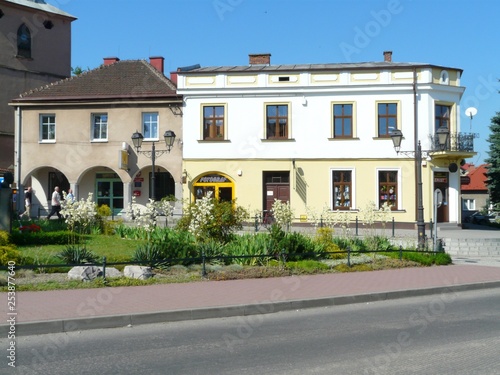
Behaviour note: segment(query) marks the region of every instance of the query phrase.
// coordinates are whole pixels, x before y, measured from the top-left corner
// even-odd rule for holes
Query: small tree
[[[497,112],[495,116],[491,119],[490,134],[488,138],[489,146],[489,153],[488,151],[489,158],[485,159],[485,162],[488,163],[487,170],[487,178],[486,182],[488,186],[490,198],[490,203],[494,206],[500,205],[500,112]]]

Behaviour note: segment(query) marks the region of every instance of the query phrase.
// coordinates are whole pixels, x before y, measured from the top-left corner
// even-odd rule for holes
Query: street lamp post
[[[421,142],[418,140],[417,150],[413,151],[400,151],[401,143],[403,136],[402,131],[398,129],[390,133],[393,142],[394,148],[398,154],[401,153],[415,156],[415,161],[417,164],[416,172],[417,186],[417,233],[418,247],[421,249],[425,248],[425,226],[424,217],[423,194],[422,165],[422,153]],[[443,150],[447,145],[449,133],[449,129],[441,126],[436,132],[438,137],[439,147]],[[436,221],[435,225],[437,225]]]
[[[137,131],[133,134],[131,138],[137,153],[141,153],[145,155],[152,160],[152,165],[151,191],[151,199],[156,200],[155,187],[155,165],[156,157],[159,157],[165,153],[169,153],[172,147],[175,140],[176,136],[174,132],[169,130],[164,133],[164,139],[167,149],[165,150],[157,150],[155,145],[157,141],[152,142],[152,151],[140,151],[144,137],[141,133]]]

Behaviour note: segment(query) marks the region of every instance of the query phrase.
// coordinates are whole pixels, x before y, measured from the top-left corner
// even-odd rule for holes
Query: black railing
[[[432,151],[453,151],[470,152],[474,152],[474,138],[478,138],[480,136],[476,133],[450,133],[449,135],[448,144],[443,148],[439,143],[437,135],[430,135],[432,146]]]
[[[190,263],[193,264],[199,264],[202,266],[201,273],[202,278],[207,276],[206,264],[215,261],[233,260],[254,258],[259,259],[263,262],[267,260],[278,260],[281,266],[286,267],[286,264],[289,259],[330,259],[333,254],[337,255],[344,254],[345,256],[344,260],[348,267],[352,267],[352,256],[364,254],[379,254],[398,253],[399,260],[403,260],[403,253],[414,253],[435,255],[439,252],[443,252],[442,248],[438,252],[429,250],[409,249],[403,250],[402,245],[397,248],[382,250],[359,250],[355,251],[348,247],[344,251],[326,252],[317,252],[287,253],[284,249],[274,254],[244,255],[239,256],[217,255],[207,256],[203,251],[199,257],[183,258],[173,258],[153,259],[145,261],[115,262],[108,263],[104,256],[101,263],[57,264],[47,264],[4,266],[0,266],[0,271],[11,270],[13,266],[16,270],[24,269],[39,270],[44,270],[50,268],[64,269],[79,266],[89,266],[100,267],[102,271],[101,277],[106,280],[106,267],[114,266],[137,265],[147,266],[153,269],[162,269],[170,265]]]

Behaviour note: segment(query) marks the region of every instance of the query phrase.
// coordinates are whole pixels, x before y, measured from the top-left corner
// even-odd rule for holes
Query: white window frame
[[[142,115],[142,133],[144,137],[144,141],[158,141],[159,139],[159,113],[157,112],[143,112]],[[148,125],[153,126],[157,125],[155,130],[156,134],[151,134],[151,132],[146,132],[146,127]],[[151,121],[147,117],[153,115],[157,116],[156,117],[156,121]]]
[[[377,167],[375,173],[376,189],[375,200],[377,208],[380,209],[383,207],[379,207],[380,197],[379,198],[380,193],[379,188],[380,184],[379,177],[379,172],[397,172],[397,189],[396,196],[397,194],[396,201],[397,208],[395,211],[403,211],[402,204],[402,196],[403,192],[402,185],[402,173],[401,168],[395,168],[387,167],[389,168],[381,167]]]
[[[91,140],[94,142],[107,142],[108,140],[108,122],[109,118],[107,113],[92,113],[91,118]],[[103,125],[105,125],[106,129],[106,137],[104,138],[100,138],[102,137],[96,138],[95,136],[96,116],[106,116],[106,120],[105,123],[101,121],[99,125],[99,134],[101,134]]]
[[[336,168],[332,167],[329,171],[330,197],[330,205],[329,209],[332,211],[336,211],[335,206],[333,195],[334,191],[333,190],[333,175],[332,177],[333,172],[344,172],[348,171],[351,172],[351,190],[350,195],[351,205],[348,210],[341,210],[347,212],[356,210],[356,197],[354,193],[356,190],[356,179],[355,168]]]
[[[54,114],[40,114],[39,121],[39,139],[41,143],[55,143],[56,141],[56,115]],[[53,130],[53,138],[44,138],[43,135],[43,130],[44,126],[48,126],[47,134],[50,134],[50,129],[52,126]],[[47,119],[52,117],[53,118],[53,122],[51,122],[45,123],[44,119]]]
[[[469,211],[475,211],[476,209],[476,203],[474,198],[463,198],[462,203],[463,201],[463,209]]]

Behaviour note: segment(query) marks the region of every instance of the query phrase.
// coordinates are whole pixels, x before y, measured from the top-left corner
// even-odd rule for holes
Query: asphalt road
[[[21,337],[15,342],[15,369],[8,367],[9,340],[0,337],[0,347],[3,351],[0,367],[0,374],[200,374],[343,374],[434,374],[447,375],[500,374],[500,359],[498,352],[500,345],[500,289],[482,290],[332,307],[263,315],[148,325],[134,327]]]

